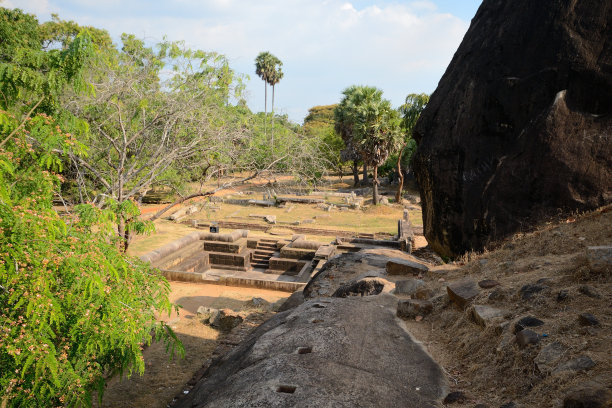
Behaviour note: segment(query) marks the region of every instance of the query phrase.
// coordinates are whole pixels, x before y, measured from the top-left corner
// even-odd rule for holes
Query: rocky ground
[[[178,406],[443,406],[470,407],[603,407],[611,405],[612,367],[609,351],[610,338],[611,294],[609,249],[603,251],[608,260],[598,265],[588,247],[609,245],[612,240],[612,216],[608,207],[595,212],[545,225],[534,232],[513,236],[500,249],[482,254],[471,254],[461,261],[450,264],[435,264],[436,257],[419,250],[415,257],[393,250],[375,249],[339,256],[328,263],[303,291],[293,295],[280,313],[257,329],[235,350],[212,364],[185,398],[176,402]],[[438,370],[444,374],[445,382],[434,374]]]
[[[610,355],[612,298],[610,250],[607,250],[607,265],[597,266],[587,259],[588,247],[612,244],[612,215],[608,207],[582,216],[548,224],[533,233],[516,235],[498,250],[468,257],[466,261],[440,272],[436,267],[423,279],[425,287],[439,294],[431,312],[420,320],[416,315],[406,319],[408,328],[428,349],[432,355],[444,368],[450,381],[452,391],[460,392],[462,396],[453,406],[470,407],[480,404],[491,407],[595,407],[612,406],[612,359]],[[446,285],[460,293],[455,302],[448,298]],[[462,299],[466,305],[458,306]]]

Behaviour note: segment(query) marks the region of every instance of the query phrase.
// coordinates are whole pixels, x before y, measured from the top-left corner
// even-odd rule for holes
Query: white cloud
[[[49,14],[51,11],[48,0],[5,0],[0,2],[0,6],[8,8],[19,8],[29,13],[38,15],[43,14]]]
[[[116,38],[123,32],[130,32],[154,42],[166,36],[172,40],[185,40],[189,46],[226,53],[236,69],[251,76],[249,104],[256,110],[263,110],[263,86],[253,72],[253,61],[258,52],[268,49],[284,62],[285,77],[277,87],[276,102],[279,108],[291,113],[292,118],[299,122],[309,106],[337,102],[343,88],[354,83],[370,84],[382,88],[397,106],[407,93],[433,90],[467,29],[469,23],[449,14],[439,13],[434,1],[418,1],[401,4],[373,0],[367,7],[359,7],[360,0],[261,0],[257,2],[242,0],[172,0],[160,1],[134,0],[129,2],[90,0],[72,0],[75,5],[66,0],[9,0],[15,5],[32,11],[32,7],[23,7],[24,2],[36,6],[38,16],[47,18],[50,10],[58,11],[61,18],[72,19],[82,24],[105,28]]]

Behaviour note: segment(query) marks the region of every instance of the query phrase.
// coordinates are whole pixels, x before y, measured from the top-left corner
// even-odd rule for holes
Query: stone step
[[[199,252],[185,259],[181,262],[176,265],[173,269],[186,272],[194,272],[199,269],[206,268],[209,264],[207,255],[201,252]]]
[[[169,256],[162,259],[160,263],[154,263],[154,266],[158,267],[161,269],[175,269],[174,267],[193,255],[197,251],[202,249],[202,242],[198,240],[191,243],[180,249]]]
[[[252,264],[251,267],[254,268],[263,269],[267,269],[269,268],[269,264],[267,263],[258,263],[256,264]]]

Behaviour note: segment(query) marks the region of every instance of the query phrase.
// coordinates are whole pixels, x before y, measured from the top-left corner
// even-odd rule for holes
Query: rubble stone
[[[417,316],[425,316],[429,314],[433,310],[433,306],[432,302],[426,300],[406,299],[399,299],[397,306],[397,315],[401,317],[409,318],[413,318]]]
[[[592,271],[601,273],[608,272],[612,269],[612,246],[589,246],[586,250],[587,258]]]
[[[478,324],[484,327],[490,326],[493,322],[498,320],[504,316],[506,312],[503,310],[483,305],[473,305],[470,309],[469,313],[472,319]]]
[[[389,275],[415,275],[424,274],[430,270],[427,266],[420,263],[408,260],[402,259],[394,259],[390,260],[386,263],[386,270]]]
[[[469,304],[473,298],[475,298],[480,292],[475,282],[471,280],[468,279],[450,284],[447,288],[448,295],[452,302],[463,308]]]
[[[425,285],[425,281],[418,279],[410,279],[406,280],[402,280],[395,283],[395,293],[401,295],[413,295],[417,290]]]
[[[536,333],[528,329],[526,329],[521,331],[516,334],[516,340],[519,346],[523,348],[531,344],[537,344],[540,340],[540,336]]]

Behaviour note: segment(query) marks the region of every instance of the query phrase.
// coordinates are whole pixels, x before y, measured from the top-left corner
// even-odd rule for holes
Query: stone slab
[[[612,246],[589,246],[586,250],[586,254],[590,266],[593,271],[602,273],[607,271],[609,273],[612,269]]]
[[[395,259],[389,260],[386,264],[386,270],[389,275],[400,275],[404,276],[409,275],[416,275],[428,273],[429,269],[427,266],[420,263],[408,260],[402,259]]]
[[[472,280],[468,279],[465,279],[460,281],[452,283],[447,287],[447,290],[450,300],[459,306],[463,308],[467,306],[471,301],[474,298],[480,293],[479,289],[476,283]]]
[[[470,308],[469,313],[470,317],[478,324],[483,327],[487,327],[498,321],[503,318],[507,311],[500,309],[484,305],[474,305]]]

